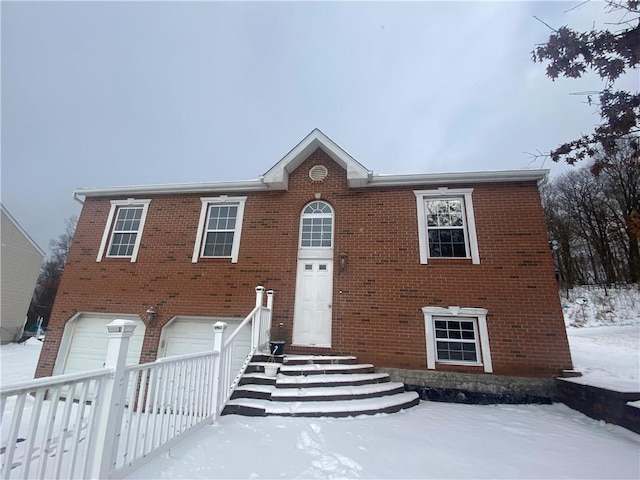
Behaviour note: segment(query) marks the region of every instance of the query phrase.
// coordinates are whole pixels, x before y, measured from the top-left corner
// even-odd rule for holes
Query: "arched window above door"
[[[333,232],[333,209],[327,202],[321,201],[313,201],[303,209],[301,222],[300,245],[301,248],[332,248]]]

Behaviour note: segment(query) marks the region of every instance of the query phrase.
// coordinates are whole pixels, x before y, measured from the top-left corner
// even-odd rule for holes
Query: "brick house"
[[[139,323],[130,362],[150,362],[161,356],[211,348],[211,322],[222,319],[233,323],[248,313],[254,305],[253,287],[260,284],[275,291],[274,322],[284,326],[287,353],[348,354],[390,373],[430,398],[462,391],[506,398],[516,391],[518,399],[552,397],[552,378],[572,367],[538,189],[547,176],[546,170],[404,175],[377,175],[365,168],[320,131],[315,129],[264,175],[253,181],[81,189],[73,193],[85,199],[36,373],[37,377],[99,367],[103,357],[98,332],[113,318],[129,318]],[[147,321],[145,313],[151,307],[158,313],[153,321]]]

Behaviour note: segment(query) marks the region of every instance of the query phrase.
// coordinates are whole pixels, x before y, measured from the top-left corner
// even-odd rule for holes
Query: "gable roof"
[[[312,131],[279,161],[264,174],[256,179],[230,182],[211,182],[145,185],[97,188],[81,188],[73,191],[74,198],[82,203],[78,196],[89,197],[158,194],[248,192],[271,190],[287,190],[289,174],[299,166],[318,148],[322,149],[328,156],[345,169],[349,188],[402,186],[417,185],[435,185],[444,186],[450,183],[473,183],[535,181],[540,185],[546,182],[549,170],[516,170],[395,175],[378,175],[367,169],[317,128]]]
[[[288,176],[310,156],[317,148],[321,149],[347,172],[347,179],[349,187],[361,187],[366,185],[373,175],[373,172],[368,170],[317,128],[311,132],[286,155],[260,178],[264,184],[271,189],[288,189]]]
[[[43,258],[46,254],[22,227],[6,208],[4,205],[0,204],[0,210],[4,217],[8,219],[14,226],[18,231],[33,247]]]

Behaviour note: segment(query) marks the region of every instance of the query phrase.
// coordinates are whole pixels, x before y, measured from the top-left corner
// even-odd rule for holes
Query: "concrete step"
[[[276,376],[265,375],[265,367],[274,365],[274,358],[267,356],[254,357],[224,409],[222,414],[238,414],[248,416],[264,416],[268,415],[317,417],[324,416],[340,417],[367,414],[392,413],[415,405],[420,401],[416,392],[405,392],[403,383],[391,382],[387,373],[376,373],[373,364],[357,364],[357,357],[350,356],[288,355],[275,358],[280,368]]]
[[[372,415],[380,413],[394,413],[406,408],[414,406],[420,402],[417,392],[405,392],[396,394],[373,398],[369,398],[335,401],[282,402],[251,398],[242,398],[229,400],[222,414],[238,414],[248,416],[266,416],[317,417],[344,417],[362,415]]]
[[[282,362],[286,365],[318,364],[357,364],[357,357],[353,356],[335,356],[313,355],[285,355]]]
[[[279,371],[284,375],[315,375],[338,374],[372,373],[375,371],[375,367],[371,364],[329,364],[312,363],[308,364],[295,364],[291,365],[287,364],[283,364]]]
[[[232,398],[256,398],[274,401],[286,402],[301,401],[336,401],[363,398],[372,398],[400,393],[404,392],[404,384],[395,382],[386,382],[384,383],[379,383],[356,386],[327,387],[291,388],[278,388],[273,385],[258,385],[252,384],[239,386],[233,393]]]
[[[278,375],[273,383],[279,388],[298,388],[305,387],[309,388],[316,387],[327,387],[350,386],[364,385],[376,383],[382,383],[389,382],[389,375],[385,373],[353,373],[339,374],[313,375]]]

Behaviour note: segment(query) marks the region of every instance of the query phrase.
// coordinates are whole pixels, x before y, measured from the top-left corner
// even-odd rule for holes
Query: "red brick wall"
[[[488,310],[487,319],[494,373],[506,375],[549,376],[572,367],[536,182],[466,185],[446,185],[451,188],[474,187],[473,198],[481,264],[473,265],[467,259],[430,259],[428,266],[419,264],[415,189],[428,189],[440,186],[347,189],[345,171],[319,149],[289,176],[289,191],[249,193],[246,203],[238,263],[232,264],[230,259],[201,259],[195,264],[191,262],[201,206],[200,197],[214,194],[139,196],[151,200],[137,262],[111,258],[95,262],[110,207],[110,198],[86,198],[58,294],[36,376],[50,375],[52,371],[65,322],[77,312],[139,313],[141,317],[149,306],[156,306],[159,315],[155,327],[147,327],[141,362],[155,360],[161,327],[175,315],[224,316],[245,316],[255,303],[254,287],[259,284],[275,291],[274,322],[283,322],[288,332],[292,332],[300,214],[303,207],[318,194],[333,206],[335,213],[332,349],[298,349],[297,351],[350,354],[380,366],[425,370],[426,358],[423,306],[483,307]],[[307,175],[310,166],[320,163],[327,167],[330,175],[322,182],[312,182]],[[436,366],[441,370],[467,372],[482,371],[478,367]],[[348,271],[340,273],[337,257],[342,253],[348,254]]]

